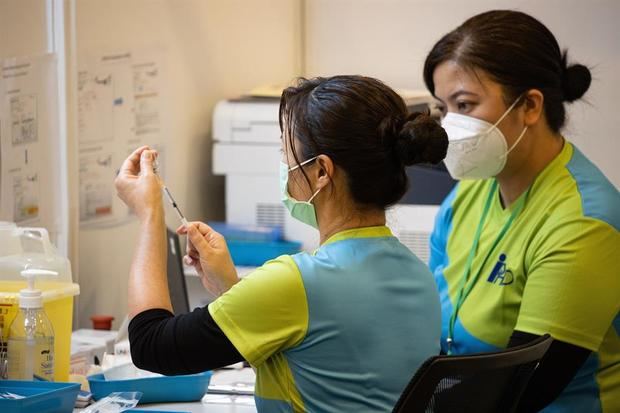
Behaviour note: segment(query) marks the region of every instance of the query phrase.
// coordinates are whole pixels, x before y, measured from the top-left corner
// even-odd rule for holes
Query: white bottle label
[[[52,337],[37,337],[30,339],[18,337],[16,338],[10,338],[8,342],[8,378],[14,380],[36,380],[53,381],[54,361],[54,341]]]

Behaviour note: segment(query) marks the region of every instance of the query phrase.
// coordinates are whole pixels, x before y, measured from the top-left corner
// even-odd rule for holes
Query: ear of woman
[[[335,171],[335,166],[333,162],[329,156],[325,155],[320,155],[317,159],[316,163],[317,167],[316,172],[316,189],[323,188],[333,183],[333,178]]]
[[[535,126],[539,122],[544,120],[544,96],[540,90],[536,89],[530,89],[525,93],[524,98],[524,121],[526,126],[531,127]]]

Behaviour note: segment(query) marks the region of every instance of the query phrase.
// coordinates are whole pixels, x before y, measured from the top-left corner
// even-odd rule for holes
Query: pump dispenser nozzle
[[[25,289],[20,290],[19,299],[19,304],[20,308],[42,308],[42,291],[34,288],[36,277],[54,277],[58,276],[58,272],[40,269],[27,269],[22,271],[21,270],[21,276],[27,279],[28,287]]]

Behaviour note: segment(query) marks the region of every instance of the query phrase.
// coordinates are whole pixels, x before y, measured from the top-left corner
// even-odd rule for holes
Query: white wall
[[[0,58],[31,55],[44,53],[48,51],[47,34],[46,0],[0,0]]]
[[[51,241],[58,247],[59,253],[67,255],[69,238],[67,204],[68,189],[65,184],[65,121],[64,85],[61,81],[64,73],[63,58],[63,37],[54,28],[62,28],[62,22],[55,20],[55,13],[60,14],[62,1],[48,0],[0,0],[0,58],[39,56],[43,54],[53,52],[57,54],[58,59],[53,71],[45,74],[58,77],[49,79],[52,83],[46,84],[47,92],[59,100],[50,102],[38,98],[39,124],[39,139],[45,140],[52,150],[39,158],[43,174],[38,184],[54,187],[52,192],[40,191],[42,205],[37,219],[29,224],[36,226],[44,226],[48,229]],[[4,211],[0,216],[4,220],[13,220],[12,212]]]
[[[223,219],[223,179],[211,175],[211,143],[210,136],[211,112],[217,100],[238,95],[259,84],[286,82],[300,74],[299,1],[283,0],[186,0],[182,1],[162,0],[78,0],[76,14],[77,62],[90,52],[162,47],[165,51],[165,75],[169,81],[165,90],[170,122],[167,140],[167,183],[188,219]],[[81,327],[89,325],[89,315],[96,313],[112,314],[117,318],[116,327],[126,311],[127,277],[138,227],[135,222],[121,227],[101,230],[81,230],[79,236],[79,276],[82,292],[79,301]],[[177,218],[169,212],[167,217],[170,225],[177,225]]]
[[[306,76],[342,74],[364,74],[380,78],[395,87],[425,88],[422,77],[423,62],[429,50],[440,37],[457,26],[468,17],[486,10],[502,8],[516,9],[532,14],[550,28],[563,48],[569,48],[569,58],[591,67],[594,80],[584,102],[575,103],[569,107],[569,118],[564,134],[598,165],[616,186],[620,187],[620,170],[617,159],[620,153],[620,121],[618,101],[620,90],[620,32],[617,25],[620,20],[620,1],[616,0],[474,0],[470,1],[452,0],[308,0],[306,8],[306,43],[305,72]]]

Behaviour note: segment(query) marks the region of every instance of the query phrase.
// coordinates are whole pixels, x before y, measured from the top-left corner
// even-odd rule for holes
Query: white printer
[[[304,249],[311,251],[317,247],[319,242],[318,231],[291,218],[280,200],[279,186],[280,132],[278,116],[279,99],[259,98],[249,98],[220,101],[215,107],[213,117],[213,167],[215,175],[224,175],[226,186],[226,221],[232,224],[279,226],[288,240],[302,241]],[[415,195],[419,192],[415,182],[411,182],[411,191],[405,197],[405,201],[388,210],[388,225],[397,237],[425,262],[428,258],[428,239],[432,229],[439,202],[450,188],[445,189],[435,196],[418,203]],[[426,92],[399,91],[410,109],[418,111],[434,106],[432,96]],[[441,186],[429,181],[440,176],[446,188],[446,172],[437,168],[422,172],[426,175],[421,180],[433,193]]]

